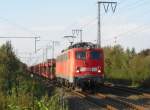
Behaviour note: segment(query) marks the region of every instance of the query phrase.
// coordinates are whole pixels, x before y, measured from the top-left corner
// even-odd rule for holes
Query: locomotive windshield
[[[92,51],[90,54],[92,60],[95,60],[100,59],[101,54],[100,53],[99,51]]]
[[[87,59],[86,58],[86,52],[84,51],[77,51],[76,54],[76,59],[83,60]]]

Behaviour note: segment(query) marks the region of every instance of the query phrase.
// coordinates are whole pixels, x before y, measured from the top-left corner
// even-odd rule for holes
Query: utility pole
[[[48,47],[46,47],[46,53],[45,51],[46,56],[46,60],[48,60]]]
[[[53,63],[55,50],[55,45],[59,44],[59,42],[57,41],[51,41],[52,43],[52,52],[51,65],[51,73],[54,74],[53,71],[54,73],[53,68]]]
[[[36,44],[37,46],[37,41],[40,41],[38,40],[39,38],[40,37],[35,37],[35,54],[37,51],[36,46],[37,48]]]
[[[40,41],[38,39],[41,37],[0,37],[2,39],[8,39],[6,38],[13,39],[35,39],[35,44],[34,42],[35,50],[35,54],[36,52],[36,45],[37,41]]]
[[[46,48],[43,48],[43,63],[45,59],[47,62],[48,60],[48,49],[51,49],[51,59],[54,59],[55,48],[56,47],[54,46],[59,44],[59,41],[55,41],[49,40],[49,43],[46,45]],[[41,47],[39,50],[38,48],[38,51],[42,49]],[[48,40],[44,40],[47,41],[48,41]]]
[[[54,59],[55,48],[56,47],[54,46],[59,44],[59,41],[50,41],[52,44],[52,59]]]
[[[48,49],[50,48],[51,50],[52,46],[48,45],[46,47],[46,54],[45,52],[46,56],[46,60],[48,60]]]
[[[80,35],[80,42],[82,42],[82,34],[83,30],[81,29],[74,29],[73,28],[72,33],[74,37],[76,33],[76,36]]]
[[[97,47],[100,48],[101,48],[101,5],[102,3],[105,11],[106,14],[108,11],[110,5],[113,12],[114,13],[116,9],[117,3],[118,2],[110,2],[98,1],[98,28],[97,32],[98,30],[97,35]]]
[[[45,55],[44,51],[44,47],[43,49],[43,62],[44,62],[45,56],[44,55]]]
[[[55,41],[52,41],[52,59],[54,59],[54,51],[55,47],[54,49],[55,43]]]

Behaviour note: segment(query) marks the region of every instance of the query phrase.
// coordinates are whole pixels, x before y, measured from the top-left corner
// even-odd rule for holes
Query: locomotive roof
[[[68,47],[67,49],[61,51],[63,52],[70,49],[77,48],[96,48],[97,45],[90,42],[81,42],[74,44]]]
[[[67,49],[78,48],[96,48],[96,45],[90,42],[80,42],[75,44],[74,44],[68,47],[70,48]]]

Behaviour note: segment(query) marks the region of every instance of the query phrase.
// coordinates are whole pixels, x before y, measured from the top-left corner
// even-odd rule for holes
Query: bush
[[[144,81],[149,79],[150,75],[150,57],[149,50],[144,50],[139,53],[136,53],[134,48],[130,50],[131,49],[127,49],[125,52],[123,49],[120,45],[116,45],[118,46],[110,47],[106,47],[104,48],[105,60],[105,73],[106,79],[117,82],[119,81],[121,82],[125,81],[129,84],[128,82],[131,82],[132,85],[141,85],[141,82],[145,82]]]
[[[56,110],[60,109],[66,110],[65,107],[67,106],[62,106],[62,104],[60,102],[60,96],[55,94],[51,98],[51,96],[48,97],[47,95],[49,91],[47,89],[42,82],[42,80],[40,80],[34,76],[34,78],[31,78],[27,72],[26,68],[27,66],[19,61],[19,60],[14,53],[11,44],[8,42],[1,47],[0,48],[0,110],[50,110]],[[53,90],[50,91],[53,92]]]

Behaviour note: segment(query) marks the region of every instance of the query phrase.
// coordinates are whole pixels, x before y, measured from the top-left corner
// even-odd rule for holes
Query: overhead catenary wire
[[[16,23],[16,22],[8,20],[8,19],[0,16],[0,19],[8,23],[9,24],[14,26],[20,28],[20,29],[30,33],[31,34],[33,35],[31,36],[39,37],[40,35],[30,30],[23,26],[21,26],[21,25]]]
[[[104,41],[106,41],[113,40],[116,36],[120,37],[118,36],[121,36],[125,34],[132,33],[132,31],[135,31],[133,30],[140,29],[141,29],[141,25],[137,27],[136,28],[136,29],[127,31],[127,32],[124,33],[124,32],[120,35],[114,35],[114,37],[108,40],[108,39]],[[145,14],[144,12],[144,16],[147,16],[149,14]],[[130,11],[130,12],[131,13],[133,10]],[[142,32],[140,31],[139,31],[137,32]],[[147,9],[146,12],[148,11]],[[147,2],[146,0],[145,2]],[[143,1],[142,3],[144,3]],[[142,15],[142,17],[143,17],[143,16]],[[139,16],[139,18],[140,18],[140,17]],[[145,28],[144,27],[144,29],[145,29]]]
[[[92,23],[94,23],[92,22],[96,20],[94,20],[90,23],[88,23],[84,26],[83,24],[82,28],[85,27],[85,28],[91,24]],[[135,1],[134,3],[136,3]],[[70,28],[70,27],[69,26],[69,28]]]
[[[94,20],[89,21],[89,23],[84,24],[86,25],[80,26],[85,29],[86,28],[96,21],[95,17]],[[72,29],[73,28],[70,28],[74,26],[72,25],[70,26],[65,29],[64,30],[62,33],[67,31],[68,29]],[[125,0],[123,1],[125,5],[125,2],[126,4]],[[128,32],[128,33],[132,33],[132,31]],[[125,33],[121,35],[121,36],[125,34],[127,34]],[[132,11],[133,10],[129,11],[132,12]],[[62,34],[60,35],[63,36]]]
[[[136,32],[140,32],[140,33],[146,30],[147,29],[150,29],[150,27],[148,28],[144,25],[139,25],[141,26],[138,26],[135,28],[127,31],[114,36],[113,37],[109,39],[103,40],[105,42],[109,42],[115,40],[113,39],[118,39],[116,40],[120,39],[121,41],[121,38],[127,37],[126,35],[128,34],[131,36],[127,36],[131,38],[134,37],[135,37],[135,35],[139,34]]]

